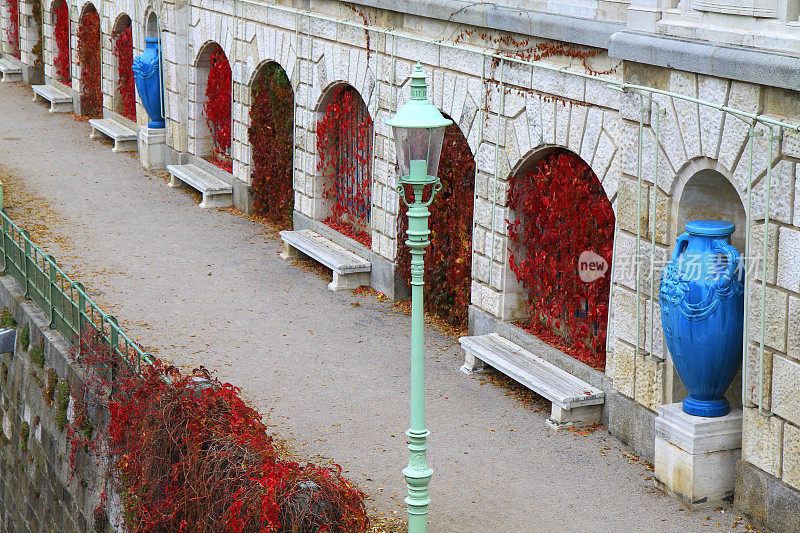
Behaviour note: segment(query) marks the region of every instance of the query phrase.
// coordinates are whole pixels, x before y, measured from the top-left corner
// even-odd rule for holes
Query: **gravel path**
[[[405,486],[401,471],[407,460],[404,432],[408,424],[409,317],[385,301],[349,292],[332,293],[322,275],[308,267],[282,261],[280,240],[262,225],[232,211],[198,209],[198,194],[170,189],[163,177],[145,172],[133,156],[112,153],[108,144],[89,139],[90,126],[71,115],[50,115],[45,105],[31,103],[31,90],[22,84],[0,84],[0,164],[10,216],[32,229],[34,236],[88,287],[93,298],[116,315],[130,332],[164,359],[185,367],[203,365],[242,389],[243,396],[263,413],[276,433],[306,457],[331,457],[371,496],[374,514],[403,518]],[[466,376],[458,370],[463,358],[456,339],[431,326],[427,331],[429,461],[435,472],[431,485],[430,528],[431,532],[680,532],[745,531],[730,508],[691,513],[653,488],[652,472],[603,430],[585,436],[569,432],[553,435],[544,423],[548,411],[519,400],[519,392]]]

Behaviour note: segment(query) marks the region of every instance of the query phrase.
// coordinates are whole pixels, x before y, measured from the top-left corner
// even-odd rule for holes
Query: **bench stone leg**
[[[33,95],[33,102],[37,102],[44,101],[44,99],[38,93],[34,92]]]
[[[490,367],[484,362],[478,358],[472,352],[465,350],[465,358],[464,363],[461,367],[461,371],[467,374],[484,373],[489,371]]]
[[[547,420],[547,424],[555,431],[567,429],[574,427],[578,428],[588,426],[600,422],[602,413],[602,405],[595,405],[576,407],[569,409],[563,409],[553,402],[551,410],[551,417]]]
[[[370,272],[364,272],[345,274],[340,274],[333,270],[333,278],[332,282],[328,284],[328,288],[333,291],[346,290],[350,290],[355,289],[362,285],[369,285],[370,281]]]
[[[103,138],[103,134],[94,128],[92,128],[90,136],[90,139],[95,140]]]
[[[208,195],[204,193],[202,202],[199,205],[200,208],[218,208],[229,207],[233,205],[233,194],[220,194]]]
[[[300,251],[292,246],[288,243],[284,241],[283,245],[285,250],[279,255],[285,260],[297,260],[302,259],[307,256]]]
[[[178,179],[174,174],[170,174],[170,180],[168,184],[170,188],[182,188],[183,186],[183,182]]]
[[[73,111],[73,106],[72,102],[68,102],[58,103],[51,102],[51,106],[49,111],[50,113],[63,112],[69,112]]]
[[[115,145],[112,151],[115,152],[129,152],[138,151],[138,140],[134,140],[130,141],[126,140],[124,141],[115,141]]]

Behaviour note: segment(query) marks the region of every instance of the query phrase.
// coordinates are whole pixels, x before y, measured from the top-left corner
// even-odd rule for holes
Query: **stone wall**
[[[71,347],[61,334],[48,328],[48,317],[29,300],[25,300],[20,286],[8,275],[0,276],[0,304],[11,312],[18,325],[14,353],[0,353],[0,480],[0,531],[17,532],[35,532],[44,531],[77,532],[96,531],[94,513],[100,502],[100,494],[106,489],[108,496],[108,519],[100,522],[105,525],[103,531],[115,531],[121,522],[120,501],[113,488],[103,486],[99,472],[103,465],[90,465],[73,473],[70,466],[71,445],[64,425],[73,416],[76,391],[80,390],[81,373],[71,362]],[[24,330],[29,337],[29,345],[23,346]]]

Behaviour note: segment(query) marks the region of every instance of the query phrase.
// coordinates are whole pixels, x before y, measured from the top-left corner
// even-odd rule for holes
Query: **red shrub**
[[[425,281],[424,302],[426,311],[431,312],[443,318],[456,327],[466,327],[468,308],[470,301],[473,208],[474,202],[474,182],[475,162],[466,139],[454,123],[446,129],[438,174],[443,186],[430,209],[431,244],[425,255]],[[401,275],[410,282],[410,255],[408,247],[399,241],[398,265]],[[407,209],[401,201],[401,211],[398,223],[398,240],[402,241],[406,236],[408,224],[406,215]]]
[[[70,426],[73,454],[102,450],[96,443],[107,439],[114,472],[106,477],[120,484],[127,530],[133,532],[172,531],[299,532],[361,533],[369,527],[364,502],[365,495],[341,475],[341,469],[298,464],[281,458],[258,413],[243,402],[236,387],[218,381],[202,368],[187,376],[181,375],[177,369],[157,364],[143,368],[141,375],[131,373],[127,365],[112,355],[108,347],[93,331],[83,336],[76,358],[86,371],[86,389],[78,397],[98,400],[93,404],[76,402],[75,420]],[[94,432],[79,431],[82,426],[95,427]],[[104,413],[89,421],[90,413]],[[99,422],[104,418],[108,420],[106,428]]]
[[[84,116],[96,117],[101,115],[103,107],[101,85],[102,70],[100,42],[100,20],[97,11],[92,8],[86,11],[81,18],[78,30],[78,55],[81,72],[81,111]]]
[[[70,23],[68,9],[65,1],[61,0],[55,8],[55,26],[54,30],[57,52],[54,61],[54,66],[56,70],[56,75],[59,81],[69,84],[71,82],[70,61]]]
[[[250,115],[249,137],[252,148],[253,171],[252,182],[255,209],[272,221],[285,227],[290,227],[294,202],[292,167],[293,113],[294,95],[291,84],[284,71],[279,65],[272,63],[267,65],[252,88]]]
[[[560,151],[546,157],[527,172],[513,176],[510,183],[509,205],[517,217],[509,226],[511,248],[510,267],[529,294],[530,320],[526,325],[533,333],[558,346],[574,357],[598,369],[605,367],[605,345],[609,289],[609,274],[591,283],[583,282],[578,275],[578,256],[585,251],[593,251],[611,264],[614,227],[614,213],[599,181],[586,163],[570,152]]]
[[[118,82],[117,89],[120,95],[121,101],[121,114],[127,118],[136,121],[135,82],[132,67],[133,56],[132,33],[132,29],[129,24],[126,28],[120,31],[115,35],[114,50],[115,57],[117,58],[117,74]]]
[[[10,25],[6,32],[9,44],[12,46],[12,50],[11,54],[18,59],[20,59],[19,24],[19,0],[7,0],[8,10],[10,21]]]
[[[317,124],[317,150],[319,157],[317,170],[329,183],[322,195],[332,203],[330,216],[325,222],[335,229],[357,240],[366,246],[371,246],[371,237],[369,223],[371,204],[371,169],[373,124],[365,105],[356,91],[350,87],[336,89],[323,117]]]
[[[203,108],[206,119],[213,138],[215,160],[224,161],[224,165],[217,165],[229,171],[232,167],[229,155],[231,143],[231,69],[225,54],[220,46],[210,56],[210,68],[207,81],[206,98]]]

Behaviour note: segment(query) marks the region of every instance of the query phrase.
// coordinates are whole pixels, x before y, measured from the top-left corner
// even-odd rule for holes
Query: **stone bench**
[[[9,60],[4,58],[0,58],[0,72],[3,82],[13,82],[22,81],[22,70],[23,69]]]
[[[370,281],[371,263],[349,250],[332,242],[326,238],[310,230],[281,231],[280,235],[284,243],[284,253],[280,255],[285,259],[300,259],[307,256],[319,262],[333,271],[333,279],[328,288],[334,291],[350,289],[354,289],[362,285],[369,285]]]
[[[97,139],[103,136],[111,138],[114,142],[113,152],[123,152],[138,151],[138,133],[132,129],[110,118],[103,119],[90,119],[89,123],[92,129],[91,136],[92,139]]]
[[[33,101],[48,101],[50,104],[50,112],[73,112],[73,101],[72,96],[62,91],[51,85],[34,85],[30,87],[34,93]]]
[[[233,187],[229,184],[194,164],[190,163],[181,165],[168,165],[166,168],[171,177],[169,186],[175,188],[180,187],[182,183],[191,186],[202,193],[203,198],[198,207],[203,208],[228,207],[233,206]]]
[[[465,352],[465,363],[461,370],[470,373],[483,370],[487,364],[498,370],[552,402],[551,415],[547,422],[554,430],[591,425],[600,421],[605,392],[594,387],[528,351],[496,333],[486,335],[461,337],[459,340]]]

